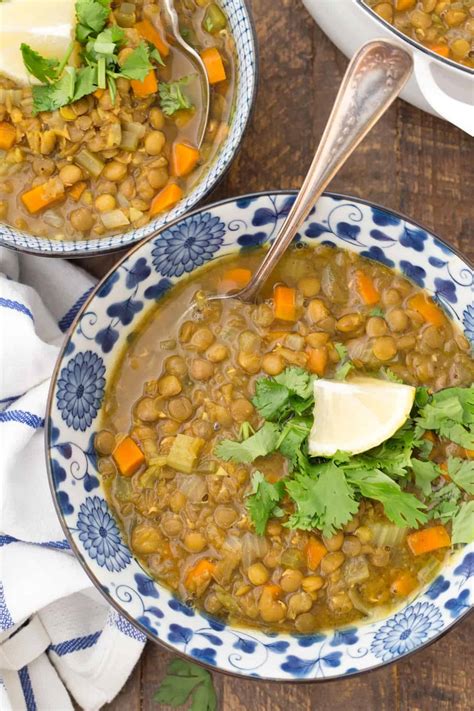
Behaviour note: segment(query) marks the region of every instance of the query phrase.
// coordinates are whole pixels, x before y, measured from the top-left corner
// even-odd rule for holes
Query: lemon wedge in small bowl
[[[339,381],[320,379],[314,381],[314,423],[308,439],[308,448],[311,456],[331,457],[338,451],[356,454],[372,449],[391,437],[406,421],[413,405],[416,389],[411,386],[368,377],[355,377],[347,381]]]

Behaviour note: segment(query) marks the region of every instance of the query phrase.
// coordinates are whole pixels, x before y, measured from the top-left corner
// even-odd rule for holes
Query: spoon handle
[[[163,0],[163,6],[176,41],[193,60],[199,69],[202,97],[202,115],[197,138],[197,147],[200,148],[204,138],[208,122],[210,107],[210,87],[206,68],[202,59],[198,52],[185,41],[181,34],[179,26],[179,18],[174,5],[174,0]]]
[[[237,296],[244,301],[251,301],[275,267],[324,189],[362,140],[399,94],[411,74],[413,63],[409,53],[394,43],[380,40],[367,43],[357,53],[349,64],[323,135],[305,179],[285,222],[251,281]]]

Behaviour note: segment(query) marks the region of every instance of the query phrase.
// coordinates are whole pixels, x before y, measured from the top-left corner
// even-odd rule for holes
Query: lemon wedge
[[[20,49],[21,44],[25,43],[45,57],[61,59],[65,54],[74,36],[75,26],[75,0],[8,0],[0,3],[0,73],[21,84],[38,83],[38,81],[28,73],[24,65]]]
[[[364,452],[377,446],[392,436],[406,421],[413,405],[416,389],[410,386],[367,377],[356,377],[345,382],[320,379],[314,381],[314,423],[308,439],[309,453],[313,456],[331,457],[339,450],[353,454]]]

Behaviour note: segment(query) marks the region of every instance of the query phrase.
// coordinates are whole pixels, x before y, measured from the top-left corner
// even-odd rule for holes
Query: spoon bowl
[[[198,148],[200,148],[204,139],[209,117],[210,107],[210,86],[207,71],[203,61],[199,53],[184,40],[179,29],[179,19],[174,4],[174,0],[163,0],[163,6],[174,37],[179,45],[191,59],[196,66],[198,67],[201,87],[202,101],[202,111],[200,124],[196,143]]]

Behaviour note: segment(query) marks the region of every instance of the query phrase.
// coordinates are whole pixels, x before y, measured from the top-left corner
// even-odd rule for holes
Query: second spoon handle
[[[411,74],[413,64],[411,55],[399,46],[390,42],[381,40],[368,43],[360,49],[349,64],[323,135],[306,177],[284,224],[254,276],[247,286],[238,294],[239,298],[250,302],[275,267],[324,189],[365,136],[399,94]]]

